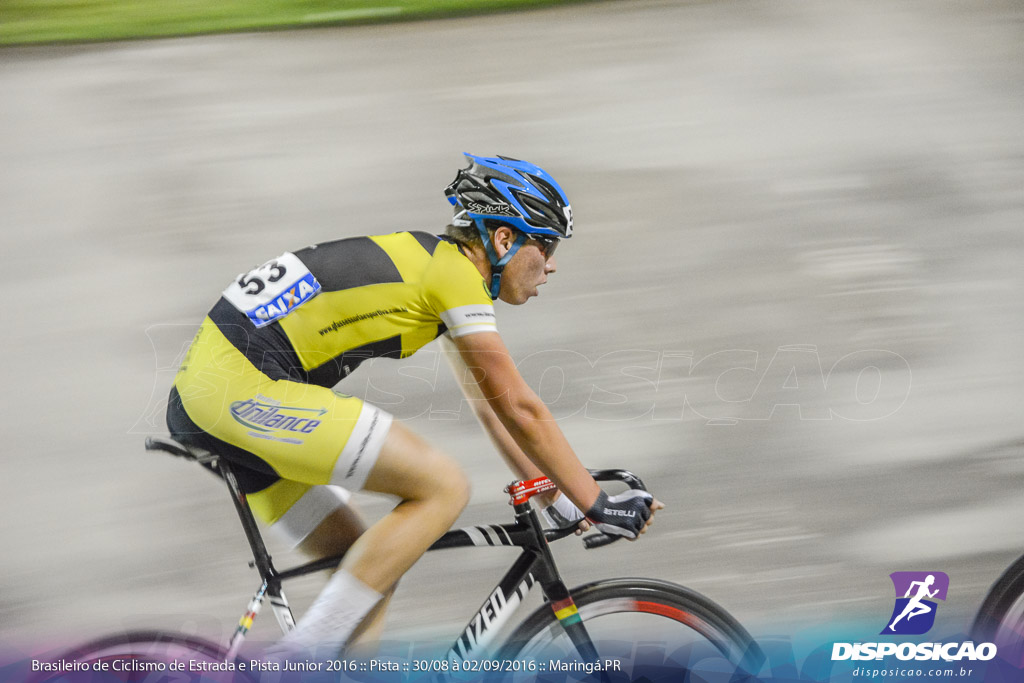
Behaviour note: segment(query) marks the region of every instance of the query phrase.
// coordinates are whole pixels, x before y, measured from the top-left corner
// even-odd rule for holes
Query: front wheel
[[[655,681],[663,674],[676,674],[684,670],[704,669],[736,674],[741,677],[758,673],[764,660],[764,654],[748,632],[724,609],[706,597],[676,584],[648,579],[614,579],[585,585],[570,591],[584,625],[599,654],[599,664],[612,680],[617,669],[633,681],[643,675]],[[578,658],[575,649],[549,605],[544,605],[527,618],[512,634],[501,652],[501,659],[513,661],[531,660],[548,670],[566,665],[569,671],[587,672],[586,663],[567,663]]]
[[[191,678],[214,681],[245,681],[234,662],[227,661],[225,650],[205,640],[177,633],[156,631],[132,631],[106,637],[87,643],[61,655],[53,664],[62,667],[62,672],[44,672],[33,683],[94,680],[103,681],[160,683],[183,680],[183,674],[191,674]]]
[[[994,583],[979,609],[971,628],[971,637],[977,642],[994,642],[997,646],[1000,657],[1018,666],[1024,665],[1024,555],[1015,561]]]

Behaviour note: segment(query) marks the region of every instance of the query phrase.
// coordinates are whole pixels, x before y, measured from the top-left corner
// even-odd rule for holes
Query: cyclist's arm
[[[451,366],[454,375],[468,401],[475,415],[512,472],[521,480],[529,480],[544,476],[543,472],[533,463],[517,444],[484,398],[481,390],[468,371],[468,367],[461,357],[453,341],[446,337],[442,337],[442,348]],[[556,490],[537,495],[539,502],[545,507],[553,504],[562,494]],[[589,524],[583,519],[580,524],[581,531],[589,530]],[[570,513],[563,514],[567,519],[573,519]]]
[[[493,444],[516,476],[524,480],[532,479],[544,476],[540,470],[528,457],[518,445],[498,418],[494,411],[486,401],[480,388],[468,371],[468,367],[462,358],[454,342],[447,338],[442,338],[442,347],[451,366],[454,375],[478,420],[484,427]]]
[[[494,331],[456,337],[454,344],[487,407],[485,411],[475,408],[492,439],[516,473],[529,479],[542,473],[554,481],[562,492],[581,510],[590,510],[600,492],[600,488],[580,462],[546,406],[521,377],[500,336]]]

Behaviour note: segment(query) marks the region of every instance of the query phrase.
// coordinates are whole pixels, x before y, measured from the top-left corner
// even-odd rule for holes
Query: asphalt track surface
[[[217,481],[185,463],[141,451],[143,436],[162,432],[162,400],[193,329],[231,276],[284,251],[336,237],[414,228],[439,231],[449,217],[441,192],[468,151],[533,159],[553,172],[572,197],[579,233],[558,252],[559,271],[528,306],[499,308],[499,326],[527,377],[551,406],[585,463],[637,470],[667,505],[644,540],[589,553],[564,540],[558,554],[570,583],[605,576],[646,575],[684,583],[715,598],[759,633],[783,633],[858,620],[880,630],[891,609],[893,570],[940,570],[951,575],[950,595],[940,614],[946,629],[962,628],[992,579],[1024,549],[1024,424],[1024,267],[1024,10],[1013,2],[610,2],[504,15],[395,25],[0,51],[0,214],[3,226],[3,473],[0,477],[0,642],[32,648],[138,624],[180,628],[217,636],[230,631],[256,584],[230,504]],[[458,396],[435,349],[408,360],[363,367],[340,388],[379,403],[461,460],[476,486],[463,523],[502,521],[508,513],[500,489],[510,479]],[[451,637],[485,597],[511,557],[508,551],[475,550],[427,557],[401,584],[387,632],[391,638]],[[300,607],[318,590],[312,579],[288,591]],[[358,497],[370,519],[385,513],[388,500]],[[267,615],[255,633],[270,638],[276,627]]]

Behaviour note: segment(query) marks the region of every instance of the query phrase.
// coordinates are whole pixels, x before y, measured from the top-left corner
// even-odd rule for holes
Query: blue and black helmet
[[[571,237],[573,228],[571,207],[565,193],[548,173],[534,164],[507,157],[486,157],[467,154],[471,165],[459,171],[455,179],[446,189],[446,196],[455,209],[455,220],[480,222],[486,220],[493,220],[513,227],[526,233],[562,238]]]
[[[573,230],[572,210],[564,191],[547,172],[534,164],[507,157],[485,157],[466,153],[471,165],[458,171],[456,178],[445,190],[446,196],[454,208],[453,224],[465,226],[475,222],[492,265],[491,297],[497,299],[502,269],[529,236],[544,239],[571,238]],[[518,238],[506,255],[499,259],[488,236],[488,225],[506,225],[519,231]]]

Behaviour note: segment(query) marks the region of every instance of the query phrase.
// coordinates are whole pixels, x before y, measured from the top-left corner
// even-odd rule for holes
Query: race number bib
[[[235,281],[223,291],[222,296],[248,317],[257,328],[263,327],[286,316],[318,293],[322,288],[307,267],[293,253],[287,252],[281,256],[237,277]]]

